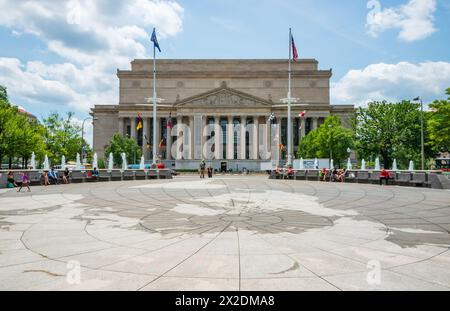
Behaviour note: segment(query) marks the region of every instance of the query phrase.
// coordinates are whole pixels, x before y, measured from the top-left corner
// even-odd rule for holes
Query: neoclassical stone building
[[[157,141],[161,142],[156,148],[160,160],[166,163],[169,167],[182,168],[197,168],[199,160],[207,158],[209,163],[216,168],[239,170],[244,167],[251,169],[259,169],[262,162],[270,161],[259,149],[270,149],[269,145],[287,144],[287,109],[280,99],[287,98],[288,86],[288,60],[247,60],[157,60],[157,97],[164,100],[158,108],[157,119]],[[120,97],[118,105],[96,105],[90,114],[95,117],[93,147],[100,157],[104,156],[104,148],[116,132],[133,137],[142,148],[147,164],[152,162],[153,121],[152,114],[152,105],[148,103],[148,98],[152,97],[153,77],[153,60],[134,60],[131,64],[131,70],[118,70],[117,75],[120,81]],[[301,138],[321,124],[328,115],[339,115],[346,125],[354,110],[354,106],[330,105],[330,86],[331,70],[319,70],[317,61],[313,59],[301,59],[292,65],[292,96],[300,100],[292,109],[294,157]],[[202,151],[208,142],[212,143],[212,158],[208,158]],[[139,114],[142,118],[143,128],[136,130]],[[170,117],[175,127],[171,129],[166,123]],[[257,126],[260,130],[251,132],[249,125]],[[303,110],[307,112],[305,118],[298,117]],[[274,122],[269,121],[272,112],[276,118]],[[177,124],[183,124],[184,131]],[[205,130],[208,124],[212,130]]]

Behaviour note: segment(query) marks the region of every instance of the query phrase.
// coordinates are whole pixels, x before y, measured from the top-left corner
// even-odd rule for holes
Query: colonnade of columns
[[[287,138],[281,127],[283,116],[276,118],[276,127],[267,116],[249,116],[245,115],[227,116],[178,116],[172,119],[176,125],[173,129],[167,127],[167,118],[156,117],[157,126],[156,139],[158,143],[157,154],[164,152],[164,157],[160,160],[174,160],[189,159],[200,160],[204,155],[203,149],[208,140],[213,144],[213,157],[218,160],[257,160],[261,159],[260,146],[272,146],[274,137],[279,140],[279,144]],[[119,117],[118,132],[133,138],[142,143],[142,148],[145,159],[150,160],[152,156],[147,144],[152,144],[152,118],[142,118],[142,130],[137,131],[137,118],[131,117]],[[307,131],[305,118],[299,118],[300,128],[293,128],[299,131],[298,137],[305,137]],[[309,130],[317,129],[322,118],[314,117],[309,120]],[[292,146],[298,145],[298,141],[294,143],[294,135],[292,135]],[[163,138],[163,143],[160,149],[159,143]],[[145,142],[143,132],[147,138]],[[293,153],[297,152],[293,147]],[[202,123],[197,126],[196,122]],[[248,130],[252,128],[259,130]],[[209,124],[209,131],[206,129]],[[293,123],[295,118],[291,118]],[[176,152],[171,152],[175,148]]]

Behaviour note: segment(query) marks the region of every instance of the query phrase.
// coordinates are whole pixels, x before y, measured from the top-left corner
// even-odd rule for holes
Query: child
[[[22,184],[20,186],[18,191],[16,192],[20,192],[23,187],[27,187],[27,192],[31,192],[31,190],[29,186],[29,179],[27,175],[23,172],[21,174],[22,180]]]

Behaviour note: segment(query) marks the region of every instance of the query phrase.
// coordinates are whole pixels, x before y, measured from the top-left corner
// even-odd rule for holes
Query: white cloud
[[[437,98],[445,97],[445,89],[450,87],[450,63],[446,62],[426,62],[415,64],[405,62],[401,62],[396,64],[390,64],[380,63],[370,65],[363,69],[351,70],[337,82],[332,84],[331,95],[333,104],[354,104],[358,106],[364,105],[371,101],[376,100],[398,101],[411,99],[420,96],[426,101],[431,101]]]
[[[144,58],[149,56],[146,50],[151,44],[149,36],[152,28],[156,27],[160,38],[176,35],[182,31],[183,9],[176,1],[146,0],[123,1],[119,0],[87,0],[55,1],[51,0],[31,1],[0,0],[0,26],[8,27],[16,34],[26,33],[35,35],[47,44],[48,50],[65,59],[65,63],[55,64],[47,64],[37,61],[32,61],[25,64],[14,58],[0,58],[0,73],[10,73],[0,75],[0,83],[7,86],[10,94],[35,104],[56,104],[67,105],[76,110],[86,113],[94,104],[116,104],[118,100],[118,83],[116,75],[116,68],[126,69],[133,58]]]
[[[387,8],[378,10],[379,1],[370,1],[375,5],[368,17],[366,26],[368,29],[368,34],[374,37],[378,37],[383,31],[395,28],[400,29],[399,38],[404,41],[410,42],[423,39],[428,37],[438,30],[433,25],[434,19],[434,13],[436,9],[436,0],[410,0],[407,4],[396,7]]]

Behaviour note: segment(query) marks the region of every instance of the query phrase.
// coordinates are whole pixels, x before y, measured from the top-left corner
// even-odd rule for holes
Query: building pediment
[[[185,99],[178,101],[174,106],[181,108],[239,108],[243,107],[248,108],[266,108],[271,106],[270,102],[246,93],[226,87],[224,84],[222,87]]]

